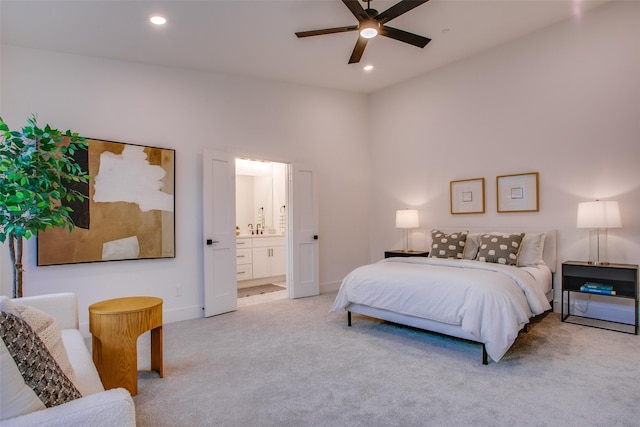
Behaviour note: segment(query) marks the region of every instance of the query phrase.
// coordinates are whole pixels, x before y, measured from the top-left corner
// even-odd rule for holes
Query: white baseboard
[[[191,306],[189,307],[185,307],[167,310],[163,310],[163,324],[171,323],[184,320],[188,320],[203,317],[203,308],[200,306]],[[329,293],[333,293],[337,292],[342,282],[338,281],[336,282],[326,283],[320,285],[320,294]],[[90,338],[89,325],[88,323],[83,323],[78,326],[84,338]]]
[[[179,321],[193,319],[203,317],[203,308],[200,306],[191,306],[189,307],[184,307],[176,309],[163,310],[163,324],[171,323]],[[82,323],[79,325],[79,329],[83,337],[90,338],[91,336],[88,323]]]
[[[203,307],[199,305],[195,306],[185,307],[175,309],[167,310],[163,311],[163,323],[171,323],[179,321],[193,319],[203,317],[204,315]]]
[[[341,281],[335,281],[337,282],[333,282],[322,284],[320,286],[320,292],[321,294],[328,293],[335,293],[339,290],[341,283]]]

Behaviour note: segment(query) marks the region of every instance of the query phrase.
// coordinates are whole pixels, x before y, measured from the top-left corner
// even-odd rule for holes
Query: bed
[[[348,326],[351,326],[351,313],[357,313],[395,323],[467,340],[482,344],[482,363],[487,365],[489,356],[495,363],[500,360],[532,318],[551,310],[553,298],[553,275],[556,265],[556,230],[505,232],[476,232],[472,231],[452,232],[433,230],[430,257],[407,257],[387,258],[376,263],[356,268],[344,278],[332,307],[331,312],[347,311]]]

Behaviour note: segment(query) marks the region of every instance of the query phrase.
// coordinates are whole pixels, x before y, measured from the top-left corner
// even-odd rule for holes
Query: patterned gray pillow
[[[46,407],[52,407],[83,397],[77,389],[72,382],[64,373],[42,341],[26,321],[13,314],[5,312],[0,312],[0,335],[25,382],[34,392]]]
[[[466,240],[468,232],[466,231],[455,233],[446,234],[436,229],[431,230],[432,242],[430,253],[430,257],[463,259],[463,257]]]
[[[517,234],[482,234],[477,257],[477,261],[511,265],[517,265],[517,260],[524,234],[524,233]]]

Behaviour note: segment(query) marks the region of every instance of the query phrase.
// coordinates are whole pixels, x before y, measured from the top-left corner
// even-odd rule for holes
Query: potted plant
[[[69,214],[73,211],[68,204],[73,202],[82,201],[88,197],[72,187],[70,183],[87,183],[89,177],[73,157],[78,150],[87,150],[87,145],[84,138],[68,130],[64,133],[47,125],[41,129],[37,123],[37,115],[32,115],[21,131],[11,131],[0,116],[0,242],[8,241],[10,256],[13,268],[13,297],[22,297],[22,271],[23,240],[28,239],[47,228],[66,227],[71,231],[75,226]]]

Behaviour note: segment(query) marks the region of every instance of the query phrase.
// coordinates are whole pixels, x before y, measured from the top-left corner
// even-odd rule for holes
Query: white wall
[[[413,233],[414,249],[426,249],[428,231],[434,227],[486,227],[490,229],[519,226],[550,227],[558,230],[559,260],[586,260],[588,256],[588,230],[576,229],[577,203],[597,199],[619,200],[624,228],[611,230],[609,236],[609,259],[616,262],[636,264],[640,262],[640,197],[640,91],[640,5],[636,2],[617,2],[587,13],[582,22],[565,22],[375,94],[371,100],[373,195],[371,260],[382,258],[384,249],[402,248],[402,232],[393,228],[395,209],[413,206],[420,210],[422,227]],[[540,172],[540,211],[535,213],[496,213],[496,175]],[[485,177],[486,214],[451,215],[449,211],[449,181]],[[555,274],[556,300],[560,298],[560,274]]]
[[[334,284],[355,266],[381,258],[384,250],[401,247],[402,232],[393,228],[395,209],[412,206],[420,209],[422,228],[413,233],[414,248],[426,248],[428,230],[435,226],[511,227],[521,225],[558,228],[560,260],[587,258],[587,231],[574,228],[577,202],[599,198],[620,201],[624,228],[610,232],[610,260],[637,264],[640,260],[640,171],[637,166],[640,150],[640,60],[638,50],[640,5],[619,1],[588,13],[580,23],[565,22],[373,95],[369,102],[365,96],[241,78],[2,46],[0,113],[11,126],[20,126],[27,115],[36,111],[43,121],[64,129],[71,128],[89,137],[177,149],[177,257],[172,260],[128,261],[69,266],[35,267],[35,241],[27,242],[25,291],[28,295],[69,290],[79,293],[82,323],[87,321],[86,306],[97,300],[135,294],[151,294],[165,298],[165,321],[199,316],[202,304],[201,153],[205,147],[233,152],[240,156],[316,165],[320,178],[320,230],[321,284]],[[540,213],[497,214],[495,208],[495,179],[496,175],[540,171]],[[455,216],[449,214],[449,181],[477,177],[486,177],[486,214]],[[11,292],[6,250],[3,246],[0,280],[3,295]],[[182,297],[174,297],[175,286],[183,286]]]
[[[165,322],[200,316],[203,303],[202,252],[201,154],[205,148],[227,151],[240,156],[287,162],[299,162],[314,166],[319,177],[320,227],[320,285],[333,285],[352,269],[368,260],[368,191],[370,187],[366,139],[361,130],[367,127],[367,98],[362,95],[215,74],[55,53],[2,45],[0,114],[11,127],[21,127],[29,114],[37,112],[41,121],[62,129],[70,128],[92,138],[176,149],[176,259],[128,261],[45,267],[35,267],[35,238],[27,241],[25,260],[25,295],[64,291],[78,292],[81,324],[88,323],[87,307],[95,301],[129,295],[147,294],[164,298]],[[11,277],[7,247],[2,245],[1,294],[11,295]],[[175,288],[182,287],[182,296],[175,296]]]

